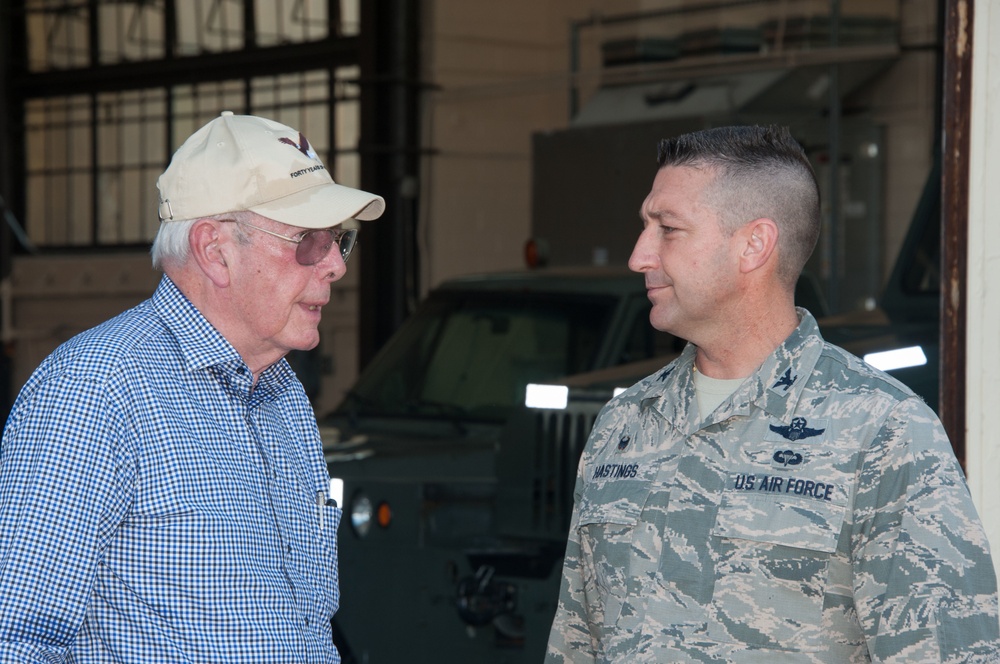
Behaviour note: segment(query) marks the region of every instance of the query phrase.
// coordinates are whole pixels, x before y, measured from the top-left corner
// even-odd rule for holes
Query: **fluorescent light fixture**
[[[885,371],[925,365],[928,361],[920,345],[892,350],[866,354],[863,358],[865,362],[878,369]]]
[[[529,383],[526,387],[525,406],[533,408],[560,409],[565,409],[568,402],[568,393],[569,389],[567,386],[555,385],[533,384]]]
[[[623,387],[615,387],[613,391],[613,397],[616,397],[625,391],[626,391],[627,388]]]

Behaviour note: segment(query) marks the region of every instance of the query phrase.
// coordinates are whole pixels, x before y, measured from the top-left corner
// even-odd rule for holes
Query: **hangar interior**
[[[385,218],[362,226],[360,255],[343,281],[336,284],[318,350],[296,360],[319,413],[337,405],[365,362],[429,289],[452,275],[523,268],[523,245],[532,236],[546,240],[552,264],[624,263],[639,228],[636,211],[654,175],[655,139],[690,129],[739,122],[777,122],[790,125],[814,161],[824,197],[825,228],[810,270],[818,279],[832,313],[876,307],[934,160],[939,117],[942,4],[934,0],[514,0],[510,2],[306,0],[10,0],[0,10],[0,175],[3,369],[0,412],[5,411],[34,366],[60,342],[148,296],[160,276],[149,267],[148,247],[157,229],[155,180],[183,138],[223,110],[269,116],[305,132],[338,182],[379,192],[388,201]]]
[[[544,248],[551,271],[572,266],[624,266],[641,226],[636,213],[654,175],[657,140],[684,131],[736,123],[788,124],[813,161],[823,197],[824,232],[808,270],[831,317],[878,313],[891,304],[937,342],[941,194],[924,183],[939,181],[943,52],[944,0],[426,0],[9,0],[0,5],[0,372],[0,422],[31,370],[60,343],[149,296],[161,276],[150,267],[149,244],[157,230],[155,180],[185,136],[224,110],[268,116],[302,130],[338,181],[382,194],[388,209],[380,221],[359,223],[361,239],[346,278],[334,285],[316,350],[289,356],[314,402],[331,477],[340,482],[345,519],[338,533],[344,603],[332,626],[345,661],[456,661],[538,661],[551,622],[573,493],[575,463],[598,410],[624,375],[636,381],[636,362],[621,368],[616,359],[650,345],[646,293],[601,277],[567,298],[565,325],[553,324],[554,299],[537,298],[546,332],[536,335],[524,310],[530,281],[548,268],[524,269],[525,242]],[[476,305],[459,309],[453,334],[437,333],[443,364],[426,363],[428,336],[398,334],[393,362],[368,362],[420,301],[435,303],[439,314],[463,297]],[[575,396],[561,409],[533,411],[520,399],[524,376],[563,377]],[[501,270],[518,272],[517,307],[507,307],[495,279],[467,279],[467,290],[427,292],[454,277]],[[601,305],[617,317],[617,338],[592,354]],[[560,353],[608,357],[600,367],[566,373]],[[409,359],[442,372],[412,373],[422,399],[411,403],[401,367]],[[448,397],[470,410],[496,410],[502,387],[511,416],[462,417]],[[887,299],[904,291],[925,295],[914,309]],[[919,270],[900,273],[898,255]],[[525,351],[514,362],[497,349]]]

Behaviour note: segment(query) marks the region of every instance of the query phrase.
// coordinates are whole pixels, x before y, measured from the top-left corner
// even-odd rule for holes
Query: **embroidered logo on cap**
[[[309,143],[305,136],[299,131],[299,143],[296,143],[292,140],[286,137],[278,138],[279,142],[292,146],[299,150],[302,154],[311,159],[318,159],[318,155]]]

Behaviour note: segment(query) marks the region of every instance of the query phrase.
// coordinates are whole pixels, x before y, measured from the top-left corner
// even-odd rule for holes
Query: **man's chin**
[[[653,328],[659,331],[671,334],[675,336],[680,336],[678,330],[677,322],[674,317],[662,312],[657,312],[655,306],[650,315],[650,323]]]
[[[300,341],[292,346],[290,350],[309,351],[317,347],[320,341],[320,336],[317,330],[310,334],[303,334]]]

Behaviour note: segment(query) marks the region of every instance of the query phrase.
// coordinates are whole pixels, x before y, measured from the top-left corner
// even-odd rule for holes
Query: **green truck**
[[[544,540],[508,531],[497,508],[503,502],[500,478],[504,434],[513,414],[523,409],[527,386],[677,352],[680,341],[650,328],[643,277],[622,268],[581,268],[484,275],[451,280],[435,289],[371,362],[337,410],[320,422],[331,477],[343,482],[344,519],[339,538],[342,602],[333,627],[346,662],[526,662],[540,659],[555,604],[565,533],[552,532]],[[518,462],[528,474],[537,462],[527,457]],[[575,459],[561,460],[571,470]]]

